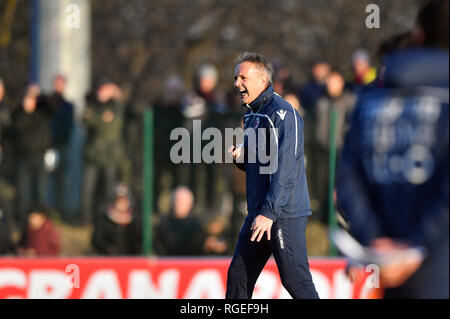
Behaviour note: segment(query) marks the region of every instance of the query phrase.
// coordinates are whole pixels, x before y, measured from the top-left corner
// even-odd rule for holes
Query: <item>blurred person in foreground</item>
[[[18,198],[19,202],[18,207],[18,216],[15,216],[20,228],[24,227],[26,220],[26,211],[33,202],[45,203],[48,181],[49,172],[45,164],[45,156],[52,147],[53,143],[51,132],[51,111],[40,92],[40,88],[36,84],[31,84],[28,88],[22,100],[21,106],[14,111],[12,115],[12,128],[15,145],[15,155],[17,158],[17,180]]]
[[[194,196],[190,189],[181,185],[173,191],[172,211],[166,216],[161,219],[158,224],[155,231],[155,251],[157,255],[168,256],[183,256],[204,255],[203,249],[205,241],[205,232],[199,219],[191,214],[194,202]]]
[[[114,83],[106,81],[98,87],[95,97],[90,98],[84,114],[83,121],[87,129],[87,139],[84,152],[85,164],[83,180],[82,207],[82,215],[85,223],[94,222],[99,215],[99,205],[110,197],[110,193],[116,183],[121,182],[129,185],[130,171],[129,162],[126,156],[125,152],[123,136],[123,116],[124,108],[121,89]]]
[[[238,58],[234,73],[234,86],[241,99],[242,105],[248,109],[244,119],[244,127],[247,132],[242,145],[229,147],[228,151],[239,168],[245,171],[248,214],[242,227],[233,257],[228,270],[226,299],[250,299],[259,276],[270,256],[274,255],[283,285],[293,298],[315,299],[319,298],[310,274],[306,248],[305,230],[308,218],[311,214],[303,153],[303,120],[295,109],[274,92],[272,84],[273,67],[269,60],[260,54],[246,52]],[[268,153],[274,163],[263,164],[262,159],[251,155],[256,152],[257,147],[259,155]],[[250,137],[251,132],[256,133]]]
[[[115,186],[111,200],[107,204],[103,214],[99,217],[94,225],[94,230],[92,240],[93,246],[100,255],[136,255],[141,253],[141,225],[139,221],[139,215],[135,210],[133,197],[128,187],[122,183]]]
[[[326,79],[326,94],[319,99],[316,108],[316,117],[314,137],[317,155],[314,167],[315,171],[313,175],[315,177],[314,184],[316,188],[320,207],[316,215],[322,223],[326,224],[328,207],[327,203],[328,199],[329,167],[330,143],[331,113],[335,111],[336,117],[335,131],[333,134],[336,142],[337,158],[342,148],[343,142],[348,126],[348,120],[355,103],[355,95],[350,91],[345,88],[345,80],[342,74],[338,71],[333,70]]]
[[[18,245],[18,255],[30,257],[43,256],[56,256],[60,254],[60,235],[49,218],[49,212],[48,208],[40,204],[36,204],[29,208],[28,223],[24,231]]]
[[[384,88],[370,91],[360,96],[342,152],[337,189],[337,199],[340,210],[349,224],[349,231],[362,245],[370,247],[380,254],[391,255],[400,254],[407,248],[415,247],[422,251],[422,255],[411,255],[402,259],[380,265],[380,282],[385,291],[384,298],[449,298],[449,90],[449,0],[435,0],[427,3],[419,12],[416,25],[411,34],[414,46],[390,54],[386,61],[386,70],[384,74]]]

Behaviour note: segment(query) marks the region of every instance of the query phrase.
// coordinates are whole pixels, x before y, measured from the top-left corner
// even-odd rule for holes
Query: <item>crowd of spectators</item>
[[[2,153],[1,227],[5,228],[2,237],[2,253],[23,251],[21,247],[29,225],[29,210],[36,202],[45,208],[46,221],[51,216],[72,225],[89,225],[93,227],[91,245],[94,253],[105,255],[135,255],[141,253],[142,213],[139,203],[139,194],[132,194],[138,189],[132,173],[133,154],[143,149],[129,149],[126,144],[139,144],[125,138],[127,105],[120,86],[105,79],[87,96],[82,119],[79,124],[85,131],[80,207],[78,215],[65,213],[61,193],[67,185],[68,148],[76,121],[74,117],[74,105],[65,99],[66,76],[55,75],[52,94],[44,94],[36,83],[29,84],[17,107],[2,102],[6,84],[0,81],[0,149]],[[220,80],[217,68],[208,62],[200,65],[193,76],[191,89],[177,74],[168,77],[160,96],[150,103],[155,118],[154,187],[155,192],[154,215],[154,252],[161,255],[183,255],[226,254],[232,251],[241,224],[246,215],[245,176],[232,165],[220,163],[192,163],[194,153],[191,148],[191,163],[174,164],[170,158],[170,150],[176,141],[169,140],[173,128],[185,127],[193,137],[193,120],[201,120],[202,131],[212,126],[221,130],[240,127],[245,111],[233,91],[222,92],[217,88]],[[343,74],[321,59],[311,63],[309,82],[300,85],[292,78],[292,69],[279,63],[275,63],[274,87],[305,119],[305,148],[314,214],[320,222],[326,224],[326,192],[328,180],[328,119],[331,108],[338,110],[338,147],[340,147],[346,127],[346,120],[354,104],[356,91],[371,79],[374,69],[366,51],[358,50],[351,59],[355,77],[346,81]],[[11,242],[11,229],[20,230],[20,244]],[[6,197],[8,186],[12,195]]]
[[[142,213],[137,183],[143,182],[132,174],[133,157],[143,152],[142,148],[130,150],[129,145],[143,144],[129,139],[124,134],[127,127],[127,104],[120,86],[107,80],[101,83],[87,96],[83,116],[78,122],[74,118],[74,105],[65,99],[65,87],[71,76],[55,75],[52,94],[43,94],[37,84],[30,84],[14,106],[6,104],[7,78],[0,81],[0,254],[39,255],[58,255],[61,251],[60,235],[51,220],[56,216],[70,225],[93,225],[92,246],[95,253],[105,255],[137,255],[141,253]],[[168,78],[159,97],[148,104],[154,111],[155,124],[154,181],[155,198],[152,219],[154,223],[154,252],[158,255],[226,255],[233,251],[238,232],[246,214],[245,199],[245,176],[232,165],[220,163],[173,164],[170,158],[170,150],[175,142],[170,139],[171,130],[178,127],[185,127],[193,137],[193,120],[201,120],[203,130],[212,127],[220,129],[241,127],[244,111],[234,91],[222,92],[218,89],[219,74],[214,64],[201,64],[192,79],[192,85],[188,85],[176,74]],[[354,105],[360,92],[383,85],[383,56],[408,45],[409,34],[405,33],[388,39],[380,45],[377,63],[373,63],[367,51],[358,48],[349,59],[353,76],[349,77],[335,66],[320,58],[310,63],[310,79],[305,83],[296,83],[288,66],[275,63],[274,90],[290,102],[305,120],[305,156],[313,218],[327,226],[330,137],[334,139],[338,158]],[[80,125],[85,131],[80,208],[77,215],[65,213],[61,193],[67,186],[68,149],[74,125]],[[330,134],[330,119],[332,113],[336,115],[335,132]],[[19,240],[13,241],[12,230],[20,232]]]

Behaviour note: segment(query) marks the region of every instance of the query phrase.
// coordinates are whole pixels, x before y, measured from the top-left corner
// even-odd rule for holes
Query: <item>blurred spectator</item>
[[[123,131],[123,115],[122,92],[116,84],[110,82],[106,82],[99,87],[96,93],[96,97],[88,101],[88,105],[86,108],[83,119],[87,129],[87,139],[84,152],[85,162],[85,166],[83,179],[82,212],[85,223],[94,222],[97,216],[99,204],[105,201],[110,196],[109,192],[113,189],[115,184],[119,181],[129,185],[130,171],[130,166],[124,150]]]
[[[48,178],[48,173],[44,159],[45,155],[52,147],[51,124],[51,112],[48,108],[43,98],[37,85],[32,84],[28,88],[20,107],[15,110],[11,116],[13,124],[13,133],[15,144],[15,153],[17,157],[17,179],[19,207],[19,214],[16,218],[22,228],[26,222],[26,212],[29,206],[34,202],[45,202]]]
[[[2,78],[0,78],[0,161],[1,163],[2,155],[3,139],[3,135],[5,128],[10,126],[11,125],[11,121],[10,114],[11,110],[9,106],[6,102],[5,99],[5,87]]]
[[[99,217],[94,226],[92,241],[93,246],[99,254],[106,255],[136,255],[141,253],[141,224],[139,221],[139,216],[135,210],[133,197],[128,187],[123,184],[119,184],[115,187],[113,197],[108,203],[104,213]]]
[[[376,79],[377,73],[376,68],[371,65],[371,61],[369,55],[366,50],[362,49],[357,49],[353,54],[351,59],[353,72],[354,76],[353,84],[356,91],[360,89],[363,86],[368,84]]]
[[[208,128],[216,128],[224,132],[225,115],[228,111],[223,94],[217,88],[219,74],[215,66],[207,63],[200,65],[195,74],[193,90],[186,95],[183,100],[182,111],[184,118],[184,122],[183,126],[189,130],[192,142],[194,136],[193,129],[193,120],[200,120],[202,131]],[[191,164],[181,164],[181,170],[180,183],[187,185],[193,190],[196,200],[196,207],[201,211],[216,210],[220,210],[220,206],[223,202],[223,196],[226,192],[227,180],[224,174],[223,165],[215,163],[206,164],[203,160],[199,163],[193,163],[193,158],[195,150],[191,147]],[[202,140],[202,150],[208,141]]]
[[[316,169],[315,176],[316,177],[315,184],[317,188],[317,195],[320,203],[319,218],[323,223],[326,219],[327,214],[329,167],[330,127],[331,125],[330,118],[332,110],[336,110],[336,129],[335,134],[337,152],[338,154],[342,147],[344,138],[347,128],[347,122],[349,115],[353,108],[355,103],[355,95],[345,89],[345,80],[342,74],[336,71],[332,71],[326,81],[327,94],[320,99],[317,104],[317,117],[315,127],[315,142],[317,154],[315,169]]]
[[[243,223],[247,214],[245,172],[237,168],[236,165],[226,165],[223,169],[226,174],[230,179],[230,187],[233,203],[232,212],[228,218],[230,222],[230,243],[232,247],[235,247],[236,242]],[[239,96],[233,88],[227,92],[227,105],[229,105],[229,111],[227,118],[227,127],[232,128],[243,128],[243,117],[247,109],[243,107]],[[242,141],[235,141],[236,145],[242,143]]]
[[[305,86],[301,88],[299,96],[300,96],[300,101],[308,113],[312,113],[314,109],[319,98],[326,93],[326,80],[330,72],[330,67],[328,63],[320,60],[312,63],[310,68],[311,72],[311,79]]]
[[[29,209],[28,224],[22,234],[22,236],[19,242],[18,254],[22,256],[32,257],[41,256],[55,256],[60,254],[60,239],[59,234],[48,217],[49,211],[45,206],[38,204],[33,206]]]
[[[155,251],[157,255],[174,256],[183,256],[202,255],[205,241],[205,233],[200,220],[191,214],[194,201],[194,197],[192,192],[186,187],[179,187],[174,191],[173,198],[173,209],[169,215],[162,218],[157,225],[155,232]]]
[[[283,98],[297,110],[302,117],[302,119],[305,115],[305,113],[303,108],[301,105],[299,100],[295,94],[291,93],[288,93],[283,96]]]
[[[315,213],[319,207],[319,194],[317,194],[315,182],[318,178],[314,175],[317,170],[315,167],[317,160],[317,147],[314,140],[314,131],[316,119],[316,108],[317,102],[322,96],[326,94],[326,80],[330,72],[330,66],[325,60],[315,60],[310,65],[310,81],[300,89],[299,92],[300,103],[304,110],[303,116],[304,122],[304,134],[305,140],[304,145],[306,173],[309,185],[311,208],[313,212],[313,217],[320,214]]]
[[[290,68],[286,66],[281,65],[277,67],[275,67],[273,79],[273,85],[275,92],[282,96],[288,93],[289,92],[295,92],[297,88],[296,87],[292,74],[292,72]]]
[[[56,163],[54,169],[51,173],[50,177],[49,188],[50,201],[53,207],[57,209],[63,216],[67,218],[63,203],[64,193],[67,187],[66,178],[67,180],[68,153],[69,141],[73,126],[74,118],[74,108],[73,104],[67,101],[64,96],[66,85],[66,78],[61,75],[57,75],[54,79],[53,85],[54,93],[46,98],[46,102],[52,113],[51,125],[54,151]]]
[[[154,155],[155,161],[155,198],[156,210],[161,214],[166,215],[170,209],[170,193],[173,188],[180,183],[179,178],[179,165],[172,162],[170,158],[170,151],[172,147],[177,141],[170,141],[170,135],[173,129],[183,126],[183,116],[181,112],[182,104],[182,99],[184,95],[184,85],[181,79],[175,75],[171,75],[166,81],[162,95],[153,103],[154,108],[155,128],[155,133],[158,138],[155,138],[155,151]]]
[[[360,96],[353,116],[350,130],[346,138],[340,166],[338,184],[338,203],[350,226],[350,232],[361,244],[372,247],[377,253],[398,256],[408,248],[420,248],[424,254],[409,255],[379,266],[381,284],[385,289],[385,298],[449,298],[449,103],[448,99],[449,81],[449,0],[434,0],[428,2],[418,15],[416,26],[412,33],[413,43],[422,47],[413,47],[391,53],[387,59],[384,78],[385,88],[370,91]]]
[[[0,207],[1,207],[4,220],[8,220],[9,223],[12,218],[12,213],[14,209],[15,189],[12,185],[14,182],[14,170],[16,163],[14,163],[13,152],[13,145],[14,141],[11,137],[11,131],[12,123],[11,114],[12,110],[10,105],[6,102],[5,94],[6,95],[4,83],[0,77]]]
[[[227,224],[225,219],[219,215],[211,218],[206,227],[206,238],[204,246],[204,250],[206,254],[221,255],[228,255],[232,253],[228,239],[229,237]]]

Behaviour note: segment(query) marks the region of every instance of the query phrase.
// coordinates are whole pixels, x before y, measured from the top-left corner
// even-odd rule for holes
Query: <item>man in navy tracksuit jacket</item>
[[[303,120],[294,108],[274,92],[271,82],[272,66],[264,56],[252,53],[246,53],[238,60],[235,72],[235,87],[239,92],[243,105],[249,109],[244,117],[245,136],[243,145],[237,148],[233,147],[230,151],[238,166],[246,172],[247,205],[248,215],[241,230],[235,253],[231,262],[228,273],[226,298],[251,298],[256,281],[272,253],[277,264],[283,285],[293,298],[318,298],[310,273],[306,250],[305,233],[307,218],[311,213],[304,163],[303,144]]]

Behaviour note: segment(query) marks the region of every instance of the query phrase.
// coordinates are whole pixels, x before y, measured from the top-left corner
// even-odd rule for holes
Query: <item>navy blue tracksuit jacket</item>
[[[304,162],[304,140],[303,133],[304,127],[303,120],[297,111],[288,103],[275,93],[271,85],[255,100],[248,106],[248,110],[244,117],[244,128],[246,133],[250,130],[254,132],[255,140],[244,138],[245,161],[239,167],[246,172],[247,205],[248,213],[251,219],[261,214],[275,221],[279,218],[291,218],[311,215],[310,204]],[[260,154],[270,154],[275,163],[270,163],[270,159],[263,163]],[[274,165],[274,172],[269,175],[270,169],[265,171],[261,168],[269,168],[270,165]],[[250,154],[257,153],[252,162],[249,158]],[[259,141],[262,137],[265,141]]]
[[[245,136],[244,141],[244,150],[245,154],[243,163],[237,163],[238,167],[245,171],[248,215],[241,230],[235,253],[228,272],[227,289],[226,298],[251,298],[256,281],[269,257],[273,254],[278,267],[283,285],[294,298],[318,298],[310,273],[306,252],[305,231],[307,216],[311,215],[304,161],[303,119],[293,107],[274,92],[273,87],[269,86],[258,98],[246,106],[248,110],[244,117]],[[273,220],[270,243],[265,235],[260,242],[250,242],[251,226],[255,217],[260,214]]]
[[[339,207],[349,224],[351,234],[365,246],[378,237],[388,237],[414,245],[425,247],[429,254],[422,266],[402,287],[386,291],[387,296],[417,298],[448,297],[449,293],[449,104],[449,52],[432,49],[408,49],[393,53],[387,61],[385,77],[385,88],[364,92],[360,97],[354,111],[350,129],[346,137],[338,172],[337,194]]]

